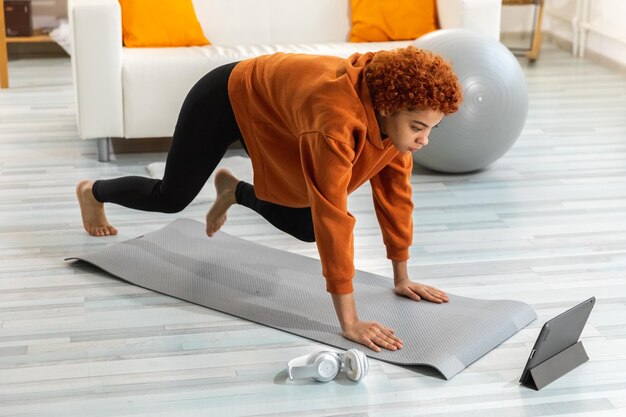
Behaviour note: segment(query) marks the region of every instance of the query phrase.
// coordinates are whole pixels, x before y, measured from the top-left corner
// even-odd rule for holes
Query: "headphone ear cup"
[[[341,369],[342,363],[340,358],[336,353],[329,351],[321,351],[310,356],[307,362],[307,365],[314,365],[317,371],[317,375],[313,376],[314,379],[320,382],[327,382],[335,378]]]
[[[351,380],[358,382],[366,376],[369,370],[369,365],[367,357],[363,352],[356,349],[350,349],[342,355],[342,369]]]

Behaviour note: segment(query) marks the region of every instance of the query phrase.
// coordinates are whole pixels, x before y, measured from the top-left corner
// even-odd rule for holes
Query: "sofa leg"
[[[110,147],[111,141],[109,137],[105,137],[103,138],[98,138],[97,142],[98,162],[110,162]]]

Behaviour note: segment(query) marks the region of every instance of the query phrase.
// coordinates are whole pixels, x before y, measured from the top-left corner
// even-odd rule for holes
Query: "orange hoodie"
[[[409,153],[400,153],[388,138],[382,139],[363,73],[364,67],[373,57],[373,53],[355,54],[346,59],[336,57],[278,53],[246,60],[237,64],[230,75],[228,89],[232,107],[253,165],[255,193],[259,199],[290,207],[311,207],[315,237],[328,292],[339,294],[351,293],[354,270],[353,230],[356,219],[347,211],[348,195],[367,180],[371,183],[375,210],[389,259],[401,261],[408,259],[408,249],[412,242],[412,208],[410,178],[413,160]]]

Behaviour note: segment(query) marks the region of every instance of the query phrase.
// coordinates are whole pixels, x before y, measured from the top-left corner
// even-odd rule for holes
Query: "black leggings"
[[[246,149],[231,106],[227,89],[229,76],[236,63],[232,63],[214,69],[199,80],[190,91],[184,101],[179,115],[170,149],[167,156],[164,175],[162,180],[136,176],[129,176],[108,180],[97,180],[93,186],[93,194],[97,201],[114,203],[138,210],[172,213],[179,212],[189,205],[200,191],[232,143],[240,141]],[[236,188],[236,202],[256,211],[277,228],[301,240],[309,242],[315,241],[310,208],[292,208],[257,199],[252,185],[241,181]]]

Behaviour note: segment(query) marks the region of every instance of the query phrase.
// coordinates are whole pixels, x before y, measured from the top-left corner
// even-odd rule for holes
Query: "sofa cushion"
[[[208,45],[209,44],[196,17],[192,0],[119,0],[121,9],[123,40],[125,47],[163,47]]]
[[[196,13],[205,34],[213,44],[226,45],[255,44],[298,43],[347,42],[350,28],[349,0],[193,0]]]
[[[352,24],[349,38],[351,42],[379,42],[383,41],[416,39],[424,34],[437,29],[437,24],[435,0],[351,0]]]
[[[200,78],[211,70],[221,65],[260,55],[278,52],[329,55],[347,57],[356,52],[365,52],[404,47],[410,45],[410,41],[360,44],[343,42],[337,43],[325,43],[254,45],[224,46],[215,45],[203,47],[175,48],[123,48],[122,73],[124,117],[124,130],[126,138],[152,137],[172,135],[182,103],[187,93]]]

